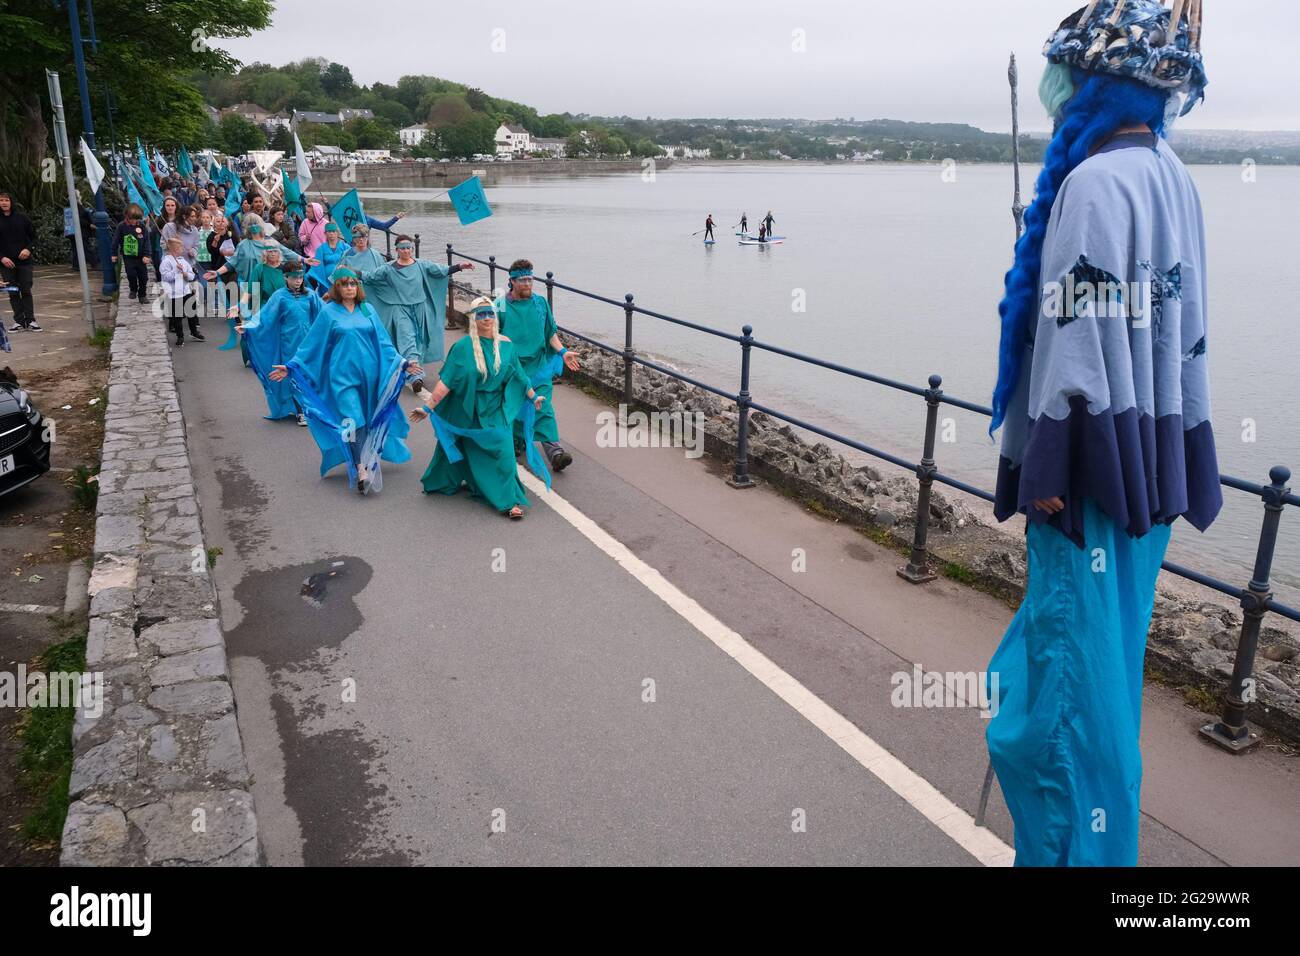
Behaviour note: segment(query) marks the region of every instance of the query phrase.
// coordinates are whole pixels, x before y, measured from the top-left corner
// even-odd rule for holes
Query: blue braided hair
[[[1036,195],[1025,216],[1025,230],[1015,247],[1015,261],[1005,278],[1005,294],[999,306],[1001,325],[998,377],[992,400],[993,416],[989,431],[990,435],[1003,423],[1009,402],[1021,375],[1026,340],[1032,323],[1036,323],[1040,305],[1042,248],[1055,199],[1067,176],[1118,129],[1144,123],[1160,136],[1166,136],[1166,116],[1170,93],[1120,76],[1089,72],[1073,69],[1075,93],[1062,107],[1055,131],[1045,153],[1043,169],[1036,183]]]

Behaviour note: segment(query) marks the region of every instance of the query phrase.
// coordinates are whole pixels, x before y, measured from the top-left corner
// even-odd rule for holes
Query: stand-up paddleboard
[[[710,239],[703,240],[705,245],[712,245],[716,243],[716,240]]]
[[[784,237],[777,237],[765,240],[760,240],[756,238],[748,238],[739,240],[739,245],[764,245],[779,244],[784,241]]]

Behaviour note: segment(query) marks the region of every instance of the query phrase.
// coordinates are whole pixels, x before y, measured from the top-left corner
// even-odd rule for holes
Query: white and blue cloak
[[[1042,251],[1040,316],[1029,340],[1020,378],[1008,404],[994,509],[999,521],[1019,512],[1050,524],[1083,547],[1083,499],[1090,498],[1127,534],[1140,537],[1158,523],[1170,524],[1181,515],[1202,532],[1211,525],[1223,504],[1212,428],[1207,353],[1207,295],[1204,223],[1198,194],[1186,168],[1165,140],[1145,133],[1118,136],[1069,174],[1056,197]],[[1034,500],[1060,496],[1066,508],[1051,516],[1031,506]]]

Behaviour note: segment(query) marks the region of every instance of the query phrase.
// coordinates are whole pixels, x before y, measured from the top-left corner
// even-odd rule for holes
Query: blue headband
[[[338,267],[333,273],[331,277],[331,281],[336,281],[340,278],[347,278],[360,279],[357,273],[350,269],[345,267]]]
[[[518,269],[516,270],[510,270],[509,275],[510,278],[532,277],[533,273],[532,269]]]

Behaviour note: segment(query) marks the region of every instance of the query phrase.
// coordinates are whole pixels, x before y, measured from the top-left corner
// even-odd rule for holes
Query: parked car
[[[29,394],[19,386],[11,371],[6,368],[0,372],[0,496],[15,490],[34,480],[50,469],[50,444],[41,414],[32,403]]]

